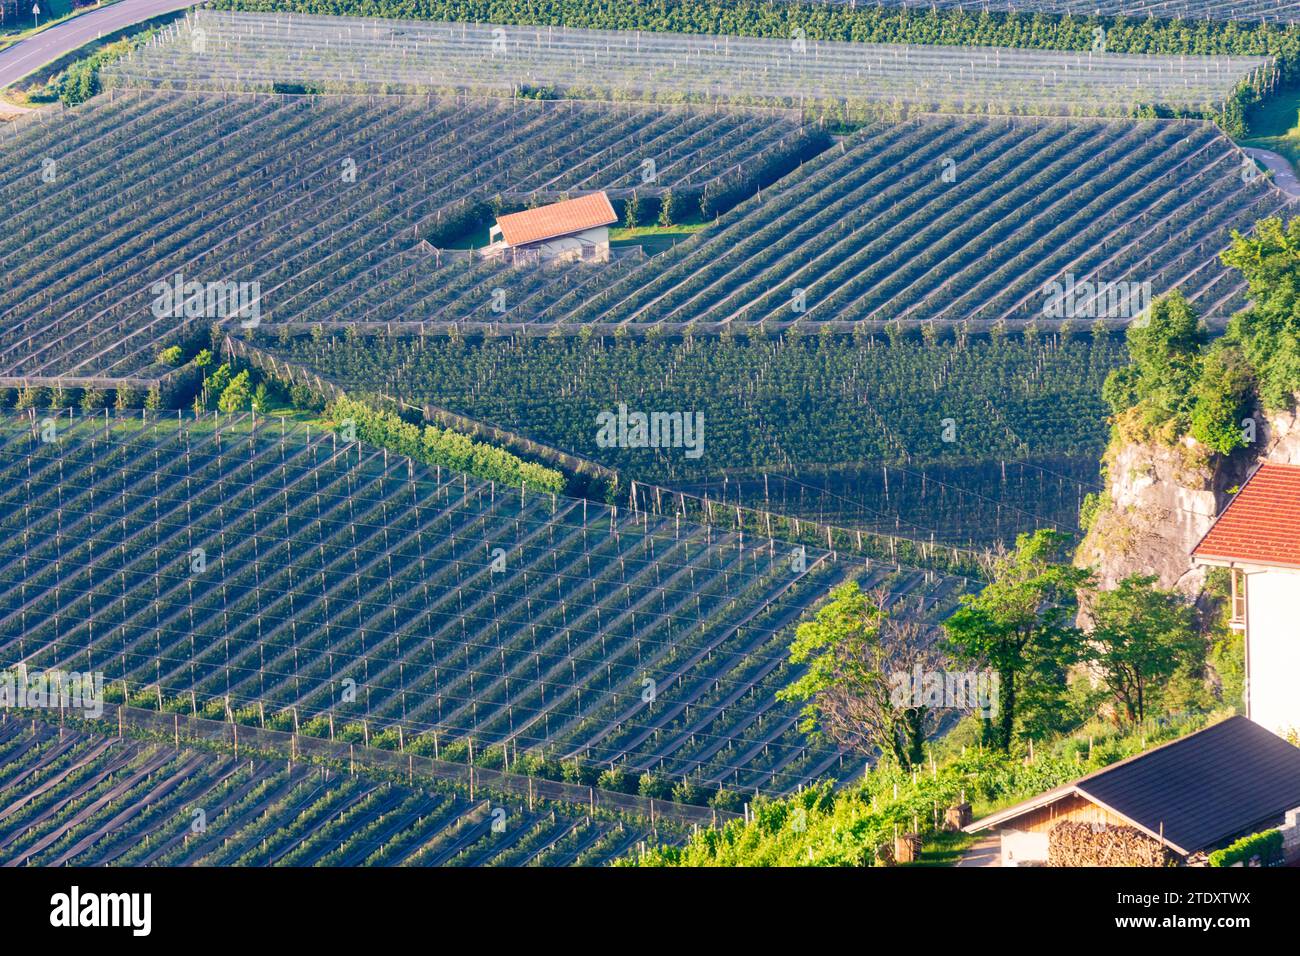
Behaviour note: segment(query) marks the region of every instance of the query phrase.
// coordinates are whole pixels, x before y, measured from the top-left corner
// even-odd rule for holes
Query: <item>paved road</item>
[[[1286,158],[1275,152],[1254,148],[1242,148],[1246,154],[1264,164],[1268,169],[1274,173],[1274,183],[1293,199],[1300,199],[1300,182],[1291,164]]]
[[[82,14],[13,45],[0,53],[0,89],[5,88],[29,74],[102,35],[106,35],[157,16],[192,6],[198,0],[119,0],[119,2]]]

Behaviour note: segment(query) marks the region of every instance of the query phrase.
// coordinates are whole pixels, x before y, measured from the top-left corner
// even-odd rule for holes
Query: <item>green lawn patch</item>
[[[1287,158],[1300,175],[1300,88],[1282,90],[1248,110],[1246,120],[1249,137],[1238,142],[1243,146],[1269,150]]]
[[[923,843],[920,858],[913,863],[903,865],[919,867],[954,866],[960,858],[971,846],[977,838],[971,834],[957,831],[940,833],[928,836]]]
[[[478,249],[487,247],[489,243],[489,236],[491,224],[485,224],[452,240],[442,243],[441,247],[448,249]]]
[[[684,222],[666,226],[638,226],[633,228],[615,227],[610,229],[611,246],[615,248],[641,245],[648,255],[655,255],[670,248],[677,243],[685,240],[708,225],[696,215]]]

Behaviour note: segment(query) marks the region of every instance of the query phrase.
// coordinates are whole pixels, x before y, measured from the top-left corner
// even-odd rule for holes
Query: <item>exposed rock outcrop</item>
[[[1156,574],[1162,588],[1176,588],[1195,600],[1204,586],[1205,571],[1191,566],[1190,553],[1236,489],[1262,460],[1300,464],[1300,413],[1282,412],[1262,417],[1256,437],[1256,454],[1237,453],[1225,459],[1186,437],[1173,446],[1152,442],[1113,443],[1106,456],[1107,484],[1104,503],[1076,555],[1076,564],[1094,567],[1102,587],[1108,588],[1130,574]]]

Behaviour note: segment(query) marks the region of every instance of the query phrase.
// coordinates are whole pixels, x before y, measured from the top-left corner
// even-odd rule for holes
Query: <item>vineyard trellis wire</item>
[[[240,419],[175,428],[168,420],[140,420],[77,419],[51,449],[25,425],[7,432],[9,457],[5,557],[0,565],[3,659],[33,669],[63,666],[105,670],[114,700],[195,714],[202,707],[269,722],[359,723],[358,738],[407,732],[444,757],[496,752],[507,763],[536,747],[695,777],[707,783],[782,792],[827,772],[841,759],[834,750],[807,742],[794,725],[795,712],[771,696],[787,677],[786,630],[838,575],[827,554],[809,548],[798,569],[737,532],[688,526],[679,521],[588,506],[423,472],[407,460],[319,437],[312,443]],[[840,566],[892,591],[899,608],[931,620],[951,607],[962,581],[876,565],[867,572]],[[652,673],[661,683],[659,706],[646,709],[640,679]],[[512,557],[498,580],[486,548],[494,543]],[[207,575],[185,566],[196,546],[208,549]],[[345,675],[357,686],[356,706],[337,703]]]
[[[958,546],[950,541],[937,541],[935,531],[929,528],[929,539],[836,524],[737,502],[733,505],[676,487],[661,486],[644,479],[631,478],[628,501],[635,514],[672,515],[709,526],[729,527],[764,537],[811,545],[867,558],[911,563],[977,577],[992,564],[990,551]],[[397,406],[420,412],[426,420],[474,437],[481,436],[497,445],[560,467],[575,475],[588,475],[625,484],[618,470],[565,450],[535,441],[523,434],[431,404],[416,405],[381,391],[376,396]],[[321,378],[316,372],[280,358],[237,337],[226,338],[229,353],[248,362],[288,384],[308,383],[328,400],[344,398],[348,392],[336,382]],[[1054,526],[1053,521],[1043,518],[1041,526]]]
[[[119,707],[101,723],[66,717],[39,711],[29,723],[8,713],[0,717],[0,763],[15,772],[0,789],[11,793],[33,774],[50,775],[50,784],[18,801],[6,800],[0,823],[5,862],[11,865],[575,865],[607,864],[646,840],[677,841],[690,829],[732,816],[728,812],[653,802],[602,791],[498,774],[460,773],[415,754],[398,763],[374,757],[356,746],[315,747],[320,742],[201,719],[172,717]],[[561,799],[571,789],[580,802]]]
[[[882,5],[946,10],[957,9],[973,12],[990,12],[1064,14],[1087,17],[1111,17],[1120,16],[1140,19],[1153,18],[1161,19],[1231,21],[1245,24],[1261,22],[1292,26],[1300,23],[1300,0],[878,0]],[[812,0],[830,5],[853,4],[857,0]]]
[[[160,309],[157,285],[183,277],[201,283],[256,283],[261,318],[322,319],[339,309],[362,314],[388,299],[446,279],[419,249],[474,228],[495,196],[615,187],[640,182],[642,162],[655,161],[657,186],[683,195],[720,196],[817,146],[815,131],[784,115],[573,102],[450,100],[404,97],[356,98],[109,93],[72,112],[69,123],[29,124],[5,144],[6,171],[0,174],[0,211],[15,227],[0,237],[0,250],[11,264],[0,302],[6,330],[0,337],[0,376],[15,382],[89,381],[119,378],[156,382],[169,371],[156,361],[160,347],[203,335],[221,315]],[[625,270],[633,261],[622,257],[607,266],[546,271],[516,270],[514,290],[540,307],[557,297],[574,295],[602,269]],[[180,153],[168,146],[171,136],[187,136],[193,147]],[[29,179],[53,169],[53,179],[32,190]],[[495,270],[487,264],[466,271],[481,280]],[[494,316],[489,300],[480,303],[484,316]]]
[[[833,104],[874,107],[1053,113],[1067,115],[1125,112],[1145,105],[1214,110],[1243,83],[1260,83],[1274,70],[1270,58],[1191,57],[851,43],[796,38],[786,41],[740,37],[504,25],[242,13],[200,10],[166,30],[145,48],[105,70],[111,82],[193,89],[272,89],[278,84],[306,84],[333,91],[416,90],[495,90],[511,93],[538,86],[588,95],[808,107]]]
[[[1216,259],[1235,228],[1246,232],[1258,219],[1287,208],[1293,200],[1254,173],[1255,166],[1211,124],[1195,122],[984,120],[931,117],[863,129],[766,193],[745,201],[712,228],[657,256],[648,267],[611,284],[599,297],[552,317],[553,322],[643,325],[692,322],[708,327],[765,328],[782,321],[816,327],[823,322],[916,322],[920,324],[1039,322],[1050,313],[1052,285],[1083,288],[1057,319],[1078,322],[1117,318],[1107,290],[1147,285],[1153,295],[1180,288],[1210,323],[1222,325],[1241,302],[1242,282]]]
[[[354,324],[357,331],[403,334],[494,334],[520,328],[537,335],[659,330],[673,334],[904,327],[979,332],[1028,323],[1043,329],[1098,322],[1121,328],[1140,314],[1140,300],[1179,289],[1216,328],[1243,304],[1244,282],[1217,259],[1234,229],[1247,233],[1257,220],[1293,208],[1294,200],[1257,172],[1255,164],[1211,124],[1193,121],[978,119],[931,116],[900,123],[874,123],[729,211],[711,226],[645,262],[576,286],[540,288],[536,276],[475,269],[459,260],[375,305],[344,315],[278,313],[284,336]],[[504,289],[511,304],[504,314],[484,314],[494,289]]]
[[[262,335],[249,347],[277,370],[308,369],[355,393],[378,393],[420,411],[433,420],[472,433],[481,428],[489,439],[572,471],[622,478],[625,499],[628,479],[673,490],[704,491],[720,505],[719,484],[744,493],[738,502],[765,511],[789,512],[763,493],[763,475],[806,481],[817,475],[854,474],[860,487],[852,495],[925,533],[893,530],[896,535],[927,540],[932,529],[944,543],[988,542],[1039,526],[1072,525],[1082,493],[1091,487],[1107,436],[1101,386],[1108,372],[1124,359],[1120,338],[1094,330],[1093,335],[1011,335],[1004,339],[956,338],[933,342],[845,334],[771,338],[598,337],[536,339],[520,336],[481,339],[296,336],[284,344]],[[705,453],[694,461],[670,450],[597,447],[595,418],[623,401],[633,408],[698,411],[705,422]],[[1070,459],[1071,487],[1060,484],[1059,509],[1044,516],[1032,501],[1048,482],[1009,484],[988,461],[1024,461],[1026,453],[1042,463]],[[925,495],[933,468],[942,472],[930,491],[952,485],[952,495]],[[864,398],[878,409],[875,419],[862,415]],[[952,441],[944,441],[944,419],[953,423]]]

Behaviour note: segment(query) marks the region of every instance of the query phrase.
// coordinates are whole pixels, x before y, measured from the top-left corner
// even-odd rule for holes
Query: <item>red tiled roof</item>
[[[604,192],[589,195],[499,217],[497,223],[502,232],[502,238],[508,246],[516,246],[558,237],[617,222],[618,218]]]
[[[1196,558],[1223,559],[1268,565],[1300,566],[1300,466],[1265,463],[1253,473],[1192,552]]]

